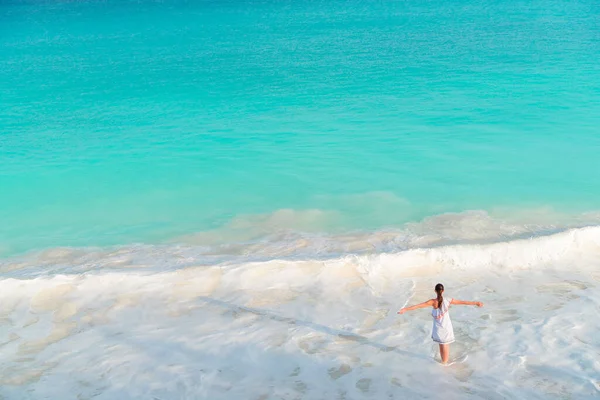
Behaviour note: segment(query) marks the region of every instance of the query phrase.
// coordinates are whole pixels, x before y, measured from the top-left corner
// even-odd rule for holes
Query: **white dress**
[[[433,322],[432,339],[441,344],[448,344],[454,342],[455,340],[452,323],[450,318],[449,309],[452,298],[447,299],[445,297],[441,308],[432,309]]]

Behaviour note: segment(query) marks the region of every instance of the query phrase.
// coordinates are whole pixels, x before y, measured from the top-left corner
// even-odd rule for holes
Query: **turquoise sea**
[[[565,213],[600,210],[600,100],[600,31],[597,24],[598,5],[588,1],[496,1],[481,3],[463,0],[450,3],[406,1],[266,1],[258,2],[220,1],[3,1],[0,10],[0,98],[3,116],[0,121],[0,246],[4,255],[57,246],[93,246],[159,242],[183,235],[218,228],[239,215],[267,214],[282,209],[318,209],[339,213],[337,220],[317,229],[380,229],[442,213],[474,210],[551,208]]]
[[[0,340],[2,398],[114,398],[297,398],[428,397],[437,389],[457,396],[499,392],[498,398],[548,398],[569,393],[580,399],[600,394],[599,363],[585,358],[598,342],[543,339],[558,326],[580,326],[557,311],[599,284],[598,263],[592,263],[600,244],[600,101],[600,3],[587,0],[394,1],[322,0],[225,0],[101,1],[1,0],[0,5],[0,289],[2,298]],[[387,353],[376,346],[395,340],[399,327],[387,319],[352,314],[320,291],[356,276],[364,279],[334,299],[380,312],[417,298],[441,276],[464,295],[504,304],[476,321],[495,325],[494,332],[512,329],[511,311],[535,331],[510,331],[527,336],[501,348],[485,347],[476,326],[461,333],[469,361],[439,383],[367,373],[368,364],[409,365],[426,374],[439,369],[426,354]],[[536,325],[537,316],[515,300],[523,290],[539,294],[538,301],[569,301],[546,311],[557,325]],[[315,339],[348,331],[359,336],[357,348]],[[573,362],[567,365],[539,354],[536,339]],[[328,311],[285,291],[296,286],[328,306]],[[448,265],[480,271],[474,281],[447,271]],[[295,317],[294,328],[276,329],[278,312]],[[244,340],[218,335],[216,325],[244,333]],[[296,363],[282,355],[295,346],[304,358]],[[533,275],[508,274],[507,269],[534,268]],[[188,317],[209,322],[190,331]],[[192,337],[205,339],[206,351],[192,345]],[[516,375],[502,375],[522,364],[528,367]],[[155,325],[135,334],[152,315]],[[294,371],[322,371],[297,379]],[[591,318],[583,329],[598,331]],[[239,313],[260,321],[243,323]],[[366,362],[374,351],[384,357]],[[493,275],[499,287],[486,286]],[[211,352],[219,347],[223,360]]]

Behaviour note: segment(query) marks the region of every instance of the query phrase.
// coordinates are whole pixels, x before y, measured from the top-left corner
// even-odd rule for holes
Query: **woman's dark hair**
[[[439,283],[435,285],[435,291],[437,294],[438,307],[436,308],[440,309],[442,308],[443,300],[442,292],[444,291],[444,287],[443,284]]]

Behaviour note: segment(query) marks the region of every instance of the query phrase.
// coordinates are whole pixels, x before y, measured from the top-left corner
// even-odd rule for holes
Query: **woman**
[[[447,364],[449,357],[449,344],[455,341],[452,324],[450,319],[449,310],[450,305],[475,305],[479,307],[483,306],[483,302],[464,301],[453,299],[444,299],[442,295],[444,291],[444,284],[438,283],[435,287],[435,291],[437,295],[437,299],[431,299],[425,302],[401,309],[397,314],[403,314],[407,311],[431,306],[434,309],[432,311],[433,321],[432,339],[439,344],[440,356],[443,364]]]

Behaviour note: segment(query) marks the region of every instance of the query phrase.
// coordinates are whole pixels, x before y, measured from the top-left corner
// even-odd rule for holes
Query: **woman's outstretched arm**
[[[454,299],[452,299],[451,304],[454,305],[473,305],[479,307],[483,307],[483,303],[482,302],[470,301],[465,301]]]
[[[425,302],[415,305],[403,308],[396,313],[400,314],[404,314],[405,312],[421,308],[423,308],[434,305],[433,304],[434,300],[433,301],[432,299]]]

